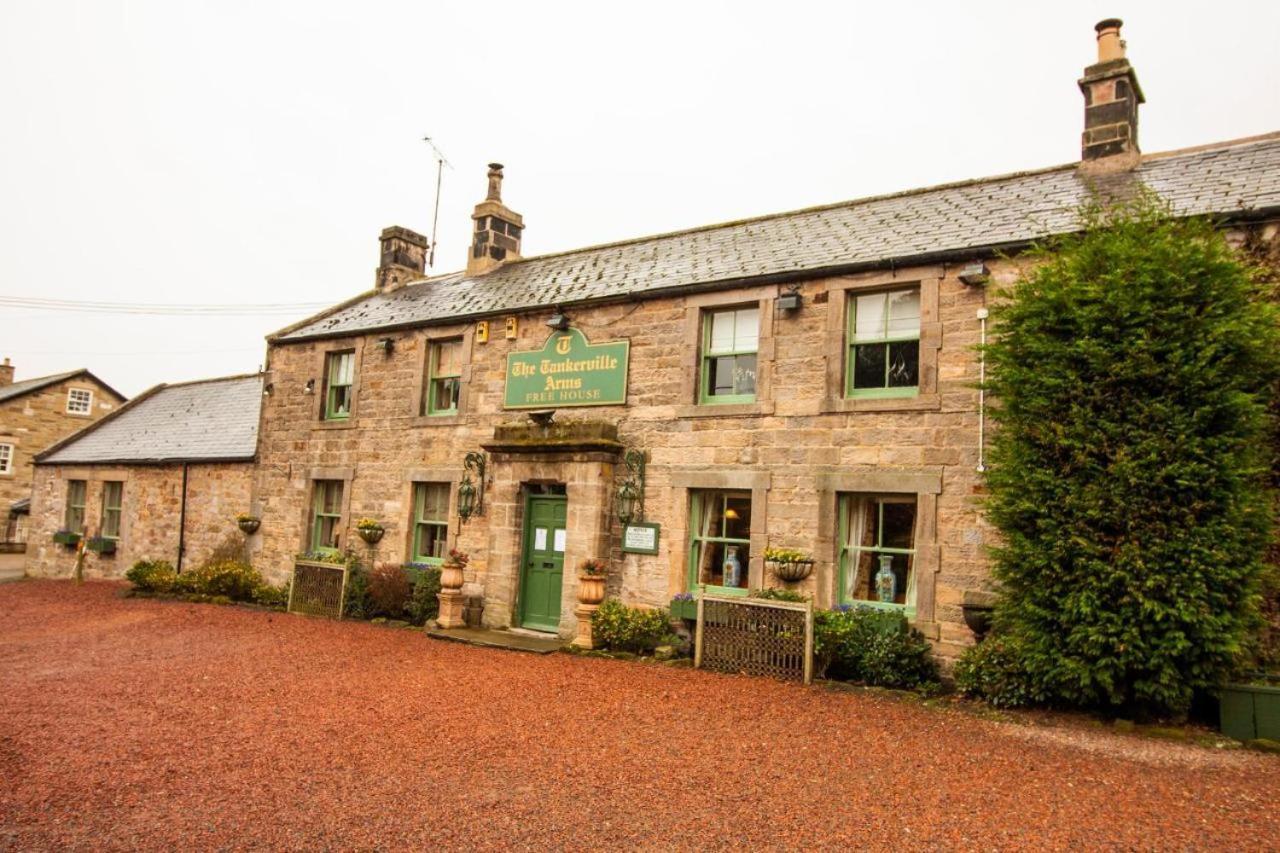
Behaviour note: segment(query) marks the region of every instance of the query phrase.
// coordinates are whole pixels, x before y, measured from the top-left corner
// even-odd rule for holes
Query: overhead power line
[[[0,306],[33,310],[103,314],[217,316],[253,316],[283,314],[303,314],[317,311],[331,304],[322,302],[309,303],[209,304],[173,304],[112,302],[50,299],[38,297],[0,296]]]

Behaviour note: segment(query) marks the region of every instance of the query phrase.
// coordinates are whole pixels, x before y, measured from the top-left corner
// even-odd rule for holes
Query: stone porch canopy
[[[921,189],[535,257],[511,259],[484,274],[451,273],[417,280],[393,290],[368,292],[269,336],[272,342],[285,343],[486,318],[531,310],[632,300],[765,283],[782,283],[907,265],[971,259],[1024,249],[1039,240],[1079,230],[1077,209],[1095,195],[1122,197],[1143,186],[1155,192],[1180,216],[1210,216],[1229,224],[1263,219],[1280,213],[1280,136],[1280,132],[1173,152],[1141,155],[1134,168],[1100,174],[1079,163]]]

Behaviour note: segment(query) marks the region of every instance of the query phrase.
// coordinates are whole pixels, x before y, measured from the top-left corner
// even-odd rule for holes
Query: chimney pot
[[[1099,22],[1095,26],[1097,38],[1098,63],[1102,63],[1125,58],[1125,44],[1120,37],[1120,31],[1123,24],[1123,20],[1116,18],[1110,18]]]
[[[503,178],[503,165],[500,163],[490,163],[488,166],[488,185],[487,200],[501,202],[501,185]]]
[[[5,357],[0,365],[0,387],[7,386],[13,384],[14,379],[15,369],[11,364],[9,357]]]

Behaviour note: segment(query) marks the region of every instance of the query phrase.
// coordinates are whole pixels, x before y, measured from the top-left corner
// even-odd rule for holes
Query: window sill
[[[313,428],[320,430],[334,430],[355,428],[357,424],[356,418],[352,417],[347,419],[321,420],[315,423]]]
[[[464,416],[461,412],[448,414],[419,415],[412,417],[412,426],[417,427],[442,426],[455,426],[463,423]]]
[[[941,407],[941,395],[935,394],[922,394],[906,397],[870,397],[828,398],[824,400],[822,413],[876,412],[938,411]]]
[[[676,410],[676,416],[682,418],[719,417],[736,417],[770,415],[774,413],[774,404],[769,401],[758,401],[753,403],[725,404],[703,404],[679,406]]]

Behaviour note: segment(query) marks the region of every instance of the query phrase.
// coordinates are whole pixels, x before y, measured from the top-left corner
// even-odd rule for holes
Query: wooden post
[[[806,602],[805,615],[805,647],[804,670],[804,682],[807,686],[812,683],[814,646],[814,624],[813,605],[811,600]]]
[[[700,668],[701,664],[703,649],[704,616],[705,598],[705,588],[701,588],[697,603],[697,613],[695,635],[695,649],[694,668]]]

